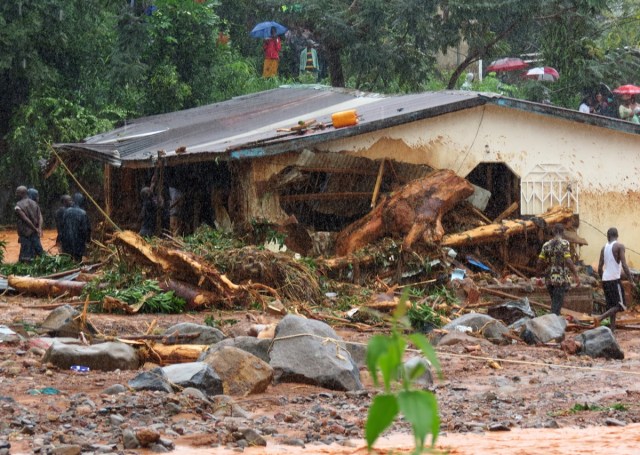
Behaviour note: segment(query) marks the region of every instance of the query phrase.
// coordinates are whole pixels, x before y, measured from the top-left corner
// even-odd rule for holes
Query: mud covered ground
[[[149,453],[122,449],[122,429],[152,428],[175,444],[174,453],[186,454],[229,453],[364,454],[363,428],[369,403],[376,391],[366,370],[360,370],[365,390],[361,392],[337,392],[300,384],[281,384],[270,387],[264,394],[233,398],[247,412],[245,416],[216,415],[216,406],[183,395],[148,392],[125,392],[113,396],[102,392],[114,384],[127,384],[139,371],[100,372],[95,370],[85,375],[55,369],[41,363],[38,353],[28,341],[16,346],[0,345],[0,448],[10,442],[9,454],[47,452],[41,447],[79,445],[87,451],[111,450],[115,453]],[[497,346],[479,341],[475,346],[459,345],[437,349],[444,374],[433,386],[439,403],[442,425],[437,447],[450,454],[633,454],[640,445],[640,332],[620,330],[616,335],[626,357],[623,361],[602,360],[568,355],[558,349],[517,344]],[[131,335],[145,333],[153,320],[161,330],[179,322],[203,323],[208,318],[237,321],[234,325],[224,324],[220,327],[229,335],[245,334],[251,324],[273,322],[278,319],[255,312],[240,311],[231,313],[207,312],[176,315],[144,315],[126,316],[90,314],[90,321],[105,335]],[[0,323],[19,331],[35,329],[51,310],[34,308],[51,300],[8,295],[0,296]],[[410,452],[413,444],[408,425],[399,421],[376,446],[382,454],[391,449],[401,453]],[[243,447],[235,442],[237,429],[248,427],[263,435],[267,442],[267,447]],[[347,340],[365,343],[371,334],[336,329]],[[58,390],[56,395],[32,395],[48,387]]]

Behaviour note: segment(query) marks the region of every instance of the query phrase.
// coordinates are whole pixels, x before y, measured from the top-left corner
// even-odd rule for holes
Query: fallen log
[[[113,241],[127,248],[128,251],[135,254],[149,265],[155,266],[163,271],[167,271],[170,266],[168,262],[161,257],[157,255],[152,247],[143,237],[132,231],[119,231],[114,233],[113,237]]]
[[[505,220],[500,223],[496,223],[476,228],[463,232],[445,235],[442,241],[442,246],[454,247],[458,247],[503,241],[514,235],[539,229],[539,225],[533,220]],[[556,223],[567,223],[573,218],[573,211],[569,208],[558,206],[554,206],[537,218],[541,219],[546,225],[552,225]]]
[[[162,366],[170,364],[195,362],[203,352],[209,348],[209,345],[192,345],[188,344],[172,345],[157,344],[149,344],[146,348],[142,347],[139,351],[143,359],[152,361]]]
[[[65,280],[55,280],[51,279],[37,278],[26,276],[8,275],[8,285],[19,292],[23,292],[39,296],[45,296],[49,297],[58,296],[65,294],[72,296],[79,296],[87,283],[81,282]]]
[[[450,170],[445,169],[436,171],[424,177],[410,182],[381,202],[368,214],[345,228],[336,237],[336,255],[345,256],[384,236],[400,236],[404,238],[402,246],[403,251],[411,251],[414,244],[419,241],[430,244],[440,241],[445,233],[440,220],[454,205],[470,196],[474,190],[470,183]]]
[[[202,289],[192,284],[168,278],[170,279],[159,282],[159,287],[165,291],[174,291],[175,295],[185,300],[188,310],[192,310],[212,307],[220,303],[226,303],[226,301],[221,299],[219,295]]]

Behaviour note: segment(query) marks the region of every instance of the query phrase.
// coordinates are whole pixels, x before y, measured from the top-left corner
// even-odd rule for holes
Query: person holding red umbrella
[[[636,108],[635,97],[632,95],[626,94],[622,95],[622,99],[621,103],[619,107],[619,115],[620,119],[633,122],[633,123],[640,124],[640,120],[636,112]]]

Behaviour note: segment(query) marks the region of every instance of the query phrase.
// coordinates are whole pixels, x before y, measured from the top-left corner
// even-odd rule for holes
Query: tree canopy
[[[576,109],[579,98],[603,83],[612,86],[636,82],[639,73],[640,5],[629,0],[371,0],[23,0],[0,3],[0,160],[5,192],[20,184],[41,186],[53,199],[69,185],[61,174],[44,181],[40,171],[53,142],[74,142],[125,123],[128,119],[193,107],[276,86],[283,81],[299,82],[298,65],[300,48],[315,46],[322,61],[320,77],[325,84],[386,93],[399,93],[459,87],[465,75],[478,61],[488,62],[499,57],[529,55],[537,64],[556,67],[562,76],[557,84],[521,83],[514,95],[538,101],[542,94],[558,105]],[[289,27],[281,56],[279,79],[261,79],[262,52],[260,40],[248,36],[255,23],[273,19]],[[447,66],[441,57],[455,55]]]

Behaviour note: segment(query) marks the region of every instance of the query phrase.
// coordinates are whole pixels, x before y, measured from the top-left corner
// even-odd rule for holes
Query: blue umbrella
[[[288,29],[282,25],[276,22],[270,21],[262,22],[258,24],[254,27],[250,33],[250,36],[254,38],[267,38],[271,37],[271,28],[275,27],[277,35],[281,35],[287,32]]]

